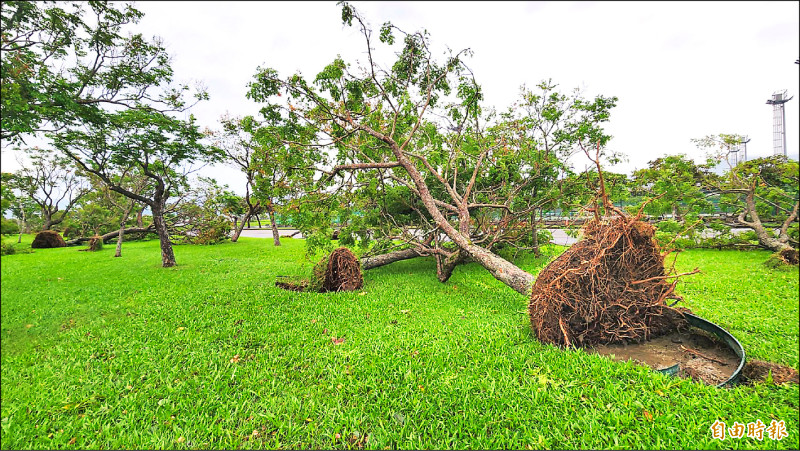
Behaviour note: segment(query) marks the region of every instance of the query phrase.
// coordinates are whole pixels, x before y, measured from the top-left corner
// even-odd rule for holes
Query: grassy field
[[[658,374],[649,369],[576,350],[567,351],[539,343],[532,337],[526,311],[527,301],[474,264],[458,267],[447,285],[437,282],[433,260],[404,261],[366,273],[363,291],[325,294],[287,292],[273,286],[277,275],[303,275],[311,265],[303,260],[303,241],[287,239],[276,249],[270,240],[243,237],[240,242],[209,246],[176,246],[177,268],[161,269],[158,241],[125,243],[122,258],[113,258],[113,245],[93,254],[68,247],[2,257],[2,449],[135,448],[155,449],[214,448],[475,448],[798,449],[798,386],[764,383],[725,390]],[[699,266],[703,272],[678,285],[690,309],[734,333],[751,357],[798,367],[798,270],[780,271],[764,267],[768,252],[692,251],[679,254],[679,272]],[[758,420],[769,425],[772,420],[784,420],[789,436],[782,440],[712,439],[710,427],[716,420],[746,424]],[[535,274],[549,259],[528,257],[517,264]]]

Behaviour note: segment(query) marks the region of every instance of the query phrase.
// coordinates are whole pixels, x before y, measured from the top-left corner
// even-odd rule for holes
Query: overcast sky
[[[611,169],[618,172],[629,172],[662,155],[681,153],[703,157],[689,139],[717,133],[737,133],[750,136],[749,157],[772,155],[772,106],[765,104],[774,91],[786,89],[795,98],[786,104],[787,146],[791,157],[798,159],[798,93],[800,66],[794,63],[800,56],[800,2],[625,2],[352,2],[376,31],[387,20],[408,32],[425,28],[438,50],[471,48],[475,55],[467,61],[485,92],[486,104],[504,111],[516,98],[522,84],[532,85],[551,77],[565,92],[580,86],[588,98],[600,94],[620,98],[606,129],[615,137],[608,146],[627,155],[628,161]],[[363,41],[356,29],[341,25],[341,8],[334,2],[145,2],[135,3],[145,15],[137,29],[145,34],[162,36],[172,57],[177,81],[201,80],[208,88],[212,99],[192,110],[201,124],[214,128],[220,116],[226,112],[236,116],[258,113],[258,106],[245,98],[246,87],[259,65],[276,68],[282,76],[299,71],[311,78],[340,53],[347,63],[365,59]],[[244,179],[233,169],[215,168],[206,172],[243,193]],[[3,167],[10,161],[4,152]]]

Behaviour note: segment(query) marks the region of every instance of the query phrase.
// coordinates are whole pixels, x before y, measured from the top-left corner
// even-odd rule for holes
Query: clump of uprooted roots
[[[330,255],[325,273],[323,284],[323,290],[327,292],[334,291],[353,291],[361,288],[363,284],[363,278],[358,258],[348,249],[343,246],[334,250]]]
[[[100,235],[95,235],[95,236],[89,239],[87,251],[94,252],[101,250],[103,247],[103,239]]]
[[[583,230],[584,238],[576,243],[541,271],[534,285],[529,306],[530,321],[539,341],[565,346],[584,346],[622,342],[638,342],[674,331],[688,325],[680,310],[668,306],[666,299],[680,299],[674,292],[675,284],[665,272],[664,259],[654,238],[654,227],[634,217],[620,215],[616,217],[596,217],[585,224]]]
[[[45,230],[38,233],[31,244],[31,248],[48,248],[65,247],[66,243],[59,233],[57,231],[49,230]]]
[[[352,291],[360,289],[363,285],[363,278],[359,260],[349,249],[342,247],[336,249],[329,255],[323,258],[313,267],[311,280],[287,276],[280,276],[276,282],[276,286],[290,291],[325,292]]]

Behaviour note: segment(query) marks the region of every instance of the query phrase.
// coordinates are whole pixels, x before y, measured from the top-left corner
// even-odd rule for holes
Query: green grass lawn
[[[278,249],[267,239],[241,238],[239,243],[175,247],[179,267],[162,269],[157,241],[125,243],[122,258],[113,258],[113,245],[93,254],[68,247],[2,257],[2,448],[160,448],[477,448],[798,449],[798,386],[766,383],[722,389],[662,375],[649,369],[576,350],[567,351],[537,342],[531,335],[525,298],[501,284],[475,263],[457,268],[448,284],[438,283],[432,259],[401,262],[367,272],[360,292],[326,294],[287,292],[274,287],[276,275],[303,275],[308,269],[302,240],[284,239]],[[677,268],[682,272],[699,266],[703,272],[678,285],[690,309],[734,333],[751,357],[798,367],[798,270],[780,271],[764,267],[768,252],[698,251],[680,253]],[[758,419],[769,425],[772,420],[784,420],[790,436],[782,440],[712,439],[710,426],[717,420],[747,424]],[[537,273],[549,260],[527,257],[518,264]]]

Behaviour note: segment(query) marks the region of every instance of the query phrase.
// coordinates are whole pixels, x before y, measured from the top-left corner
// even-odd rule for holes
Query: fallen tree
[[[120,233],[126,234],[139,233],[155,233],[156,231],[155,227],[152,223],[149,227],[133,227],[112,231],[100,236],[101,240],[104,242],[113,238],[118,238]],[[89,237],[81,237],[66,241],[66,246],[76,246],[95,238],[93,235]]]
[[[544,101],[547,116],[572,115],[570,119],[552,122],[530,121],[512,117],[490,127],[480,105],[482,91],[463,60],[468,50],[451,54],[444,62],[435,61],[427,33],[406,33],[387,23],[382,27],[380,41],[392,45],[395,31],[402,34],[402,47],[395,62],[386,71],[373,60],[372,32],[353,8],[343,2],[342,19],[350,26],[355,20],[366,42],[368,64],[356,73],[349,72],[347,64],[338,57],[309,83],[299,73],[282,79],[275,70],[259,68],[247,97],[264,104],[261,113],[268,118],[283,117],[283,130],[312,128],[317,139],[309,142],[288,135],[281,138],[288,147],[328,149],[335,153],[336,163],[321,180],[319,189],[302,200],[305,208],[297,208],[298,214],[320,221],[320,236],[328,237],[331,214],[320,207],[329,203],[339,204],[339,216],[356,222],[357,212],[385,219],[386,229],[378,249],[390,249],[392,241],[401,241],[419,256],[431,255],[436,259],[438,280],[446,281],[457,264],[469,260],[479,263],[501,282],[528,297],[535,277],[493,252],[499,243],[517,244],[521,235],[513,223],[529,219],[543,204],[534,187],[549,187],[546,176],[556,178],[554,142],[568,153],[580,139],[603,145],[610,139],[600,128],[617,99],[599,96],[590,102],[578,97],[563,99],[554,93],[527,99],[533,104]],[[349,200],[356,189],[364,190],[363,200],[380,188],[395,197],[413,221],[383,215],[390,210],[381,205],[354,204]],[[413,258],[412,252],[394,248],[386,257],[371,256],[366,262],[372,267],[401,258]],[[555,133],[541,135],[542,139],[552,138],[549,144],[537,141],[525,133],[540,127],[562,127]],[[570,106],[566,109],[547,101],[553,98]],[[352,226],[339,236],[359,233]],[[494,226],[491,219],[500,216],[501,226]],[[341,202],[331,202],[331,198],[341,192]],[[304,232],[310,244],[320,241]],[[332,180],[339,185],[330,189]]]

